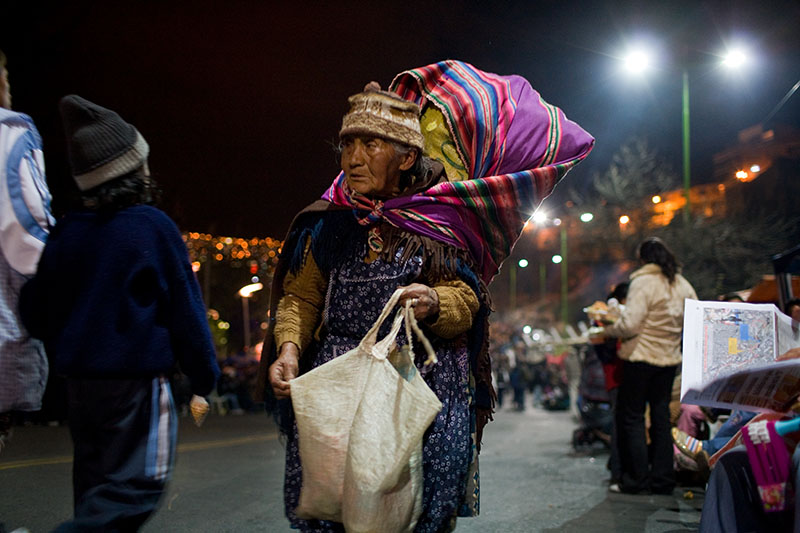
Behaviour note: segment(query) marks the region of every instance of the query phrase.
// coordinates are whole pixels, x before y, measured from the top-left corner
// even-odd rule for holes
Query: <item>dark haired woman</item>
[[[624,361],[622,382],[619,389],[616,417],[622,473],[621,483],[609,486],[615,492],[637,493],[649,491],[666,494],[671,493],[675,485],[669,405],[676,370],[682,359],[681,344],[685,299],[698,297],[689,282],[678,273],[679,265],[675,257],[662,241],[656,238],[648,238],[640,244],[637,255],[643,266],[632,273],[625,309],[617,322],[605,328],[605,335],[622,339],[619,356]],[[648,454],[645,426],[645,409],[649,404],[651,424],[650,430],[651,450]]]
[[[43,340],[56,372],[67,377],[70,432],[74,443],[73,479],[74,521],[62,525],[57,531],[137,531],[155,509],[172,471],[177,434],[177,420],[168,378],[176,362],[190,379],[193,393],[202,396],[211,392],[219,372],[206,319],[205,307],[179,230],[166,214],[149,204],[154,203],[154,188],[147,165],[149,147],[139,132],[116,113],[72,94],[61,99],[60,110],[65,129],[72,176],[81,192],[83,208],[65,215],[55,226],[42,254],[35,277],[24,286],[21,298],[22,317],[31,334]]]

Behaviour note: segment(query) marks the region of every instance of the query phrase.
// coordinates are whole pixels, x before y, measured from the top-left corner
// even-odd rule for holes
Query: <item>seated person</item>
[[[705,440],[700,440],[688,434],[684,431],[676,427],[672,427],[672,436],[675,445],[682,454],[694,461],[700,469],[707,469],[709,458],[723,448],[738,431],[754,418],[755,413],[737,409],[720,428],[713,438]],[[791,299],[784,306],[784,313],[789,316],[796,322],[800,322],[800,299]],[[791,354],[795,353],[795,350],[791,350],[779,358],[784,359],[792,358]]]
[[[794,493],[794,500],[786,501],[785,510],[766,512],[762,503],[757,481],[750,464],[748,453],[745,446],[737,446],[721,454],[710,476],[702,510],[699,530],[701,533],[751,531],[757,532],[800,531],[800,523],[795,511],[800,502],[800,461],[800,447],[795,447],[792,455],[789,478],[787,484],[786,497],[791,498]],[[794,348],[782,355],[778,360],[800,358],[800,348]]]
[[[672,434],[673,442],[680,452],[696,462],[699,469],[707,468],[709,458],[722,448],[735,434],[755,416],[754,412],[735,410],[731,415],[722,425],[712,439],[700,440],[688,434],[684,431],[676,427],[672,427]]]

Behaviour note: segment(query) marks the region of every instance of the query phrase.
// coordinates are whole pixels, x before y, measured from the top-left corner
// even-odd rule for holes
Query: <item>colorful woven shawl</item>
[[[458,155],[466,165],[470,180],[443,182],[419,194],[394,198],[375,204],[364,198],[353,200],[348,193],[342,172],[322,197],[333,204],[351,207],[360,212],[357,216],[369,222],[383,219],[398,227],[469,251],[484,282],[488,284],[497,273],[502,262],[510,253],[525,223],[562,177],[592,150],[594,139],[556,107],[547,104],[525,79],[519,76],[502,76],[484,72],[464,62],[449,60],[404,72],[395,77],[389,90],[424,107],[427,103],[437,107],[444,116]]]

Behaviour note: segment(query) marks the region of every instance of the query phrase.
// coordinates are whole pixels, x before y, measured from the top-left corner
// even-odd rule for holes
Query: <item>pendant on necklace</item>
[[[379,254],[383,249],[384,244],[378,227],[376,226],[369,230],[368,235],[368,245],[370,249]]]

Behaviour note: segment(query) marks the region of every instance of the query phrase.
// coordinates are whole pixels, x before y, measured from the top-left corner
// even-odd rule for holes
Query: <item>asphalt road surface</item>
[[[481,516],[458,521],[458,532],[626,532],[669,533],[697,531],[704,490],[697,487],[680,487],[670,496],[637,496],[608,493],[605,451],[576,454],[569,445],[575,426],[568,413],[529,408],[521,413],[502,408],[486,429],[481,460]],[[241,416],[210,415],[201,429],[194,427],[189,418],[181,418],[178,456],[174,475],[160,509],[144,527],[144,532],[291,532],[282,510],[283,448],[270,418],[260,413]],[[9,444],[0,453],[0,520],[8,531],[24,526],[34,533],[49,531],[71,516],[71,444],[67,427],[18,426]]]

